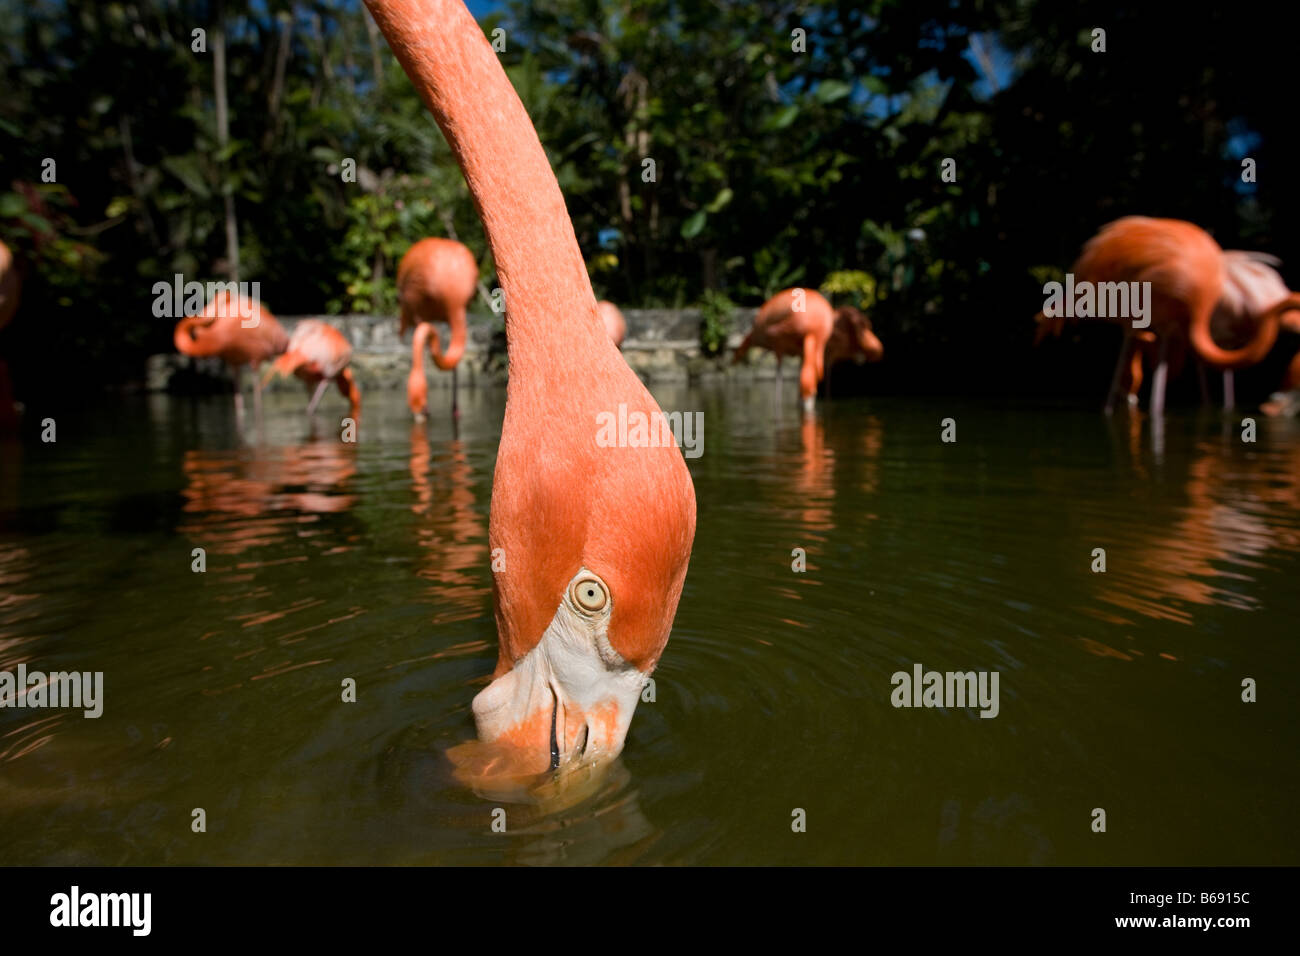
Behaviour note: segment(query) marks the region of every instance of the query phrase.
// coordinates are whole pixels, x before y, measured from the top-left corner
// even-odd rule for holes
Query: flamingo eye
[[[605,608],[609,600],[608,589],[600,579],[594,576],[586,575],[581,578],[571,586],[571,595],[576,605],[582,610],[589,613],[596,613]]]

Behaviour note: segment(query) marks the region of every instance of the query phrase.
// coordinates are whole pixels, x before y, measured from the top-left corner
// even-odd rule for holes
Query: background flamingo
[[[306,414],[311,417],[330,382],[336,382],[339,390],[350,403],[349,415],[355,422],[360,416],[360,390],[348,366],[352,355],[352,347],[344,335],[332,326],[320,320],[309,319],[298,322],[288,342],[287,349],[271,366],[265,377],[294,375],[314,389]]]
[[[20,300],[22,282],[22,278],[12,253],[8,246],[0,240],[0,329],[4,328],[14,316]],[[0,431],[14,429],[17,424],[17,414],[14,402],[11,382],[7,363],[0,357]]]
[[[777,389],[779,394],[781,379],[781,361],[786,356],[799,356],[801,360],[800,377],[800,392],[805,412],[812,412],[817,386],[823,377],[826,346],[831,337],[834,324],[834,310],[828,300],[814,289],[791,289],[781,291],[764,303],[755,319],[754,325],[734,353],[733,363],[741,362],[751,347],[767,348],[777,356]],[[796,310],[796,293],[803,293],[803,308]]]
[[[227,291],[221,291],[210,300],[202,315],[183,318],[174,329],[174,345],[180,353],[192,357],[218,356],[230,366],[235,380],[235,404],[237,416],[242,419],[244,410],[241,386],[242,370],[247,365],[255,372],[262,362],[285,351],[290,338],[270,311],[259,303]],[[262,383],[254,376],[255,414],[260,417]]]
[[[1278,303],[1261,313],[1251,342],[1237,350],[1224,350],[1214,341],[1211,331],[1212,316],[1226,290],[1229,262],[1220,246],[1203,230],[1188,221],[1131,216],[1110,223],[1088,242],[1072,268],[1076,282],[1151,282],[1150,331],[1157,339],[1157,359],[1151,387],[1150,412],[1157,417],[1163,413],[1170,341],[1184,336],[1201,360],[1214,368],[1227,369],[1242,367],[1259,361],[1274,344],[1283,303]],[[1137,341],[1130,317],[1111,317],[1125,327],[1124,339],[1106,402],[1107,412],[1113,408],[1125,375],[1131,373],[1131,357]],[[1059,328],[1059,321],[1047,320]]]
[[[422,342],[413,343],[412,374],[408,384],[408,403],[417,418],[422,418],[427,408],[427,386],[419,393],[412,391],[417,363],[423,380],[422,347],[427,344],[434,363],[440,370],[452,370],[452,416],[459,419],[457,392],[456,369],[465,349],[467,334],[467,309],[477,290],[478,266],[471,251],[461,243],[445,238],[426,238],[415,243],[401,259],[397,275],[400,315],[399,335],[404,336],[409,328],[430,324]],[[432,322],[444,322],[448,325],[450,338],[446,352],[441,352],[439,337]]]
[[[607,300],[600,300],[597,304],[599,313],[611,341],[620,349],[626,335],[626,323],[623,315],[617,306]]]
[[[1224,285],[1210,320],[1210,329],[1214,340],[1234,346],[1247,345],[1260,333],[1262,319],[1274,305],[1287,309],[1292,307],[1279,305],[1292,294],[1273,267],[1278,260],[1263,253],[1229,250],[1222,252]],[[1183,363],[1188,339],[1181,329],[1168,325],[1161,336],[1152,330],[1131,330],[1127,366],[1116,368],[1119,381],[1108,401],[1112,403],[1118,391],[1125,391],[1130,407],[1136,407],[1144,375],[1144,362],[1158,366],[1162,349],[1169,372],[1176,376]],[[1039,312],[1035,345],[1048,333],[1059,335],[1065,322],[1062,317],[1046,318]],[[1224,408],[1231,408],[1235,405],[1233,368],[1223,368]],[[1281,327],[1300,332],[1300,313],[1282,310],[1280,317]],[[1203,362],[1197,366],[1201,376],[1202,396],[1206,396]],[[1251,363],[1243,359],[1238,366]]]
[[[614,756],[621,750],[643,683],[664,650],[680,596],[695,530],[695,494],[683,457],[676,447],[634,448],[602,447],[594,440],[600,412],[659,415],[660,408],[609,340],[600,320],[590,282],[559,187],[527,114],[478,24],[461,3],[450,0],[366,0],[379,27],[434,115],[460,164],[484,224],[506,297],[509,382],[491,501],[489,546],[505,558],[493,581],[500,650],[494,680],[472,703],[478,730],[493,756],[476,764],[478,773],[534,772]]]

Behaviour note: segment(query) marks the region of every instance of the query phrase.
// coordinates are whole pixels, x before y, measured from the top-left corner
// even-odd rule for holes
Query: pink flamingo
[[[242,419],[244,411],[241,383],[242,371],[246,365],[255,372],[262,362],[285,351],[289,337],[270,311],[259,303],[223,290],[212,298],[201,315],[186,317],[176,324],[173,343],[180,353],[192,357],[218,356],[230,366],[235,380],[235,405],[237,417]],[[255,414],[261,418],[261,382],[254,377]]]
[[[452,371],[452,416],[459,420],[456,370],[464,352],[467,338],[467,309],[477,291],[478,267],[471,250],[455,240],[434,237],[417,241],[403,257],[399,265],[397,277],[400,311],[399,336],[404,337],[408,328],[428,325],[428,330],[413,343],[412,371],[408,384],[408,404],[418,420],[423,420],[427,406],[427,385],[420,389],[416,384],[416,369],[418,365],[420,382],[424,383],[422,351],[426,344],[438,369]],[[446,352],[441,351],[437,331],[432,327],[432,322],[445,322],[449,327],[450,339]]]
[[[826,346],[832,335],[835,319],[834,308],[817,290],[792,288],[777,293],[760,307],[752,329],[738,347],[733,357],[733,364],[742,361],[751,347],[768,348],[777,358],[777,391],[779,396],[782,359],[787,356],[799,356],[801,360],[799,380],[804,413],[812,413],[818,383],[823,379]]]
[[[356,421],[360,418],[361,398],[360,390],[348,366],[352,355],[352,348],[345,336],[331,325],[320,320],[306,319],[298,322],[289,339],[286,350],[267,371],[264,382],[276,377],[296,376],[314,390],[307,409],[307,417],[311,417],[331,381],[336,383],[340,392],[350,403],[349,417]]]
[[[536,133],[497,56],[467,8],[453,0],[366,0],[375,21],[436,119],[461,167],[485,227],[507,302],[508,390],[490,507],[489,546],[494,557],[494,601],[500,651],[493,681],[472,702],[478,732],[491,758],[478,763],[484,774],[504,776],[608,762],[621,751],[642,688],[666,645],[685,577],[695,528],[695,498],[681,450],[670,444],[622,448],[597,442],[599,416],[625,414],[660,420],[661,409],[614,347],[603,326],[562,194]]]

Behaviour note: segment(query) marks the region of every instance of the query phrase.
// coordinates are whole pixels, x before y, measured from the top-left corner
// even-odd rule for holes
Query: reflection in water
[[[832,508],[834,500],[834,479],[835,452],[827,447],[824,423],[820,417],[805,416],[800,428],[801,452],[793,491],[800,503],[799,521],[809,541],[820,543],[825,542],[825,533],[833,529]]]
[[[294,446],[244,448],[218,451],[192,449],[185,452],[181,465],[187,484],[183,491],[185,518],[178,529],[212,554],[240,554],[252,548],[265,547],[294,534],[303,535],[303,525],[313,523],[319,515],[349,511],[358,497],[346,490],[357,471],[357,445],[327,439]]]
[[[426,428],[421,424],[412,424],[410,445],[410,474],[415,500],[411,509],[414,515],[422,520],[417,527],[417,539],[423,554],[418,575],[432,584],[428,592],[436,601],[432,624],[436,626],[459,620],[469,620],[481,614],[491,591],[483,586],[481,573],[486,561],[486,521],[477,506],[473,473],[462,441],[452,439],[434,462]]]
[[[1276,473],[1285,483],[1271,482],[1259,490],[1257,478],[1243,470],[1241,442],[1213,438],[1196,441],[1181,490],[1176,497],[1160,486],[1172,520],[1157,522],[1150,515],[1108,529],[1108,572],[1092,576],[1099,601],[1148,618],[1195,625],[1197,607],[1221,606],[1246,611],[1259,610],[1260,600],[1249,586],[1255,581],[1252,572],[1267,565],[1261,561],[1270,550],[1296,550],[1296,530],[1261,506],[1266,499],[1295,506],[1300,470],[1286,465]],[[1086,605],[1081,610],[1111,624],[1132,625],[1132,619]],[[1138,454],[1132,470],[1140,488],[1148,478],[1148,469]],[[1300,467],[1300,449],[1286,448],[1281,459]],[[1132,658],[1113,648],[1093,647],[1094,652]],[[1246,493],[1233,486],[1247,477]]]
[[[1276,694],[1247,709],[1232,692],[1239,675],[1286,671],[1296,664],[1290,624],[1300,612],[1300,422],[1267,422],[1253,447],[1213,420],[1171,417],[1158,455],[1143,417],[961,407],[960,442],[941,445],[937,424],[952,409],[900,401],[834,402],[812,419],[775,417],[767,389],[660,396],[665,408],[705,407],[711,435],[705,456],[692,461],[700,524],[680,610],[649,700],[639,703],[624,755],[590,778],[536,779],[499,801],[501,780],[458,782],[450,757],[474,737],[470,702],[495,665],[487,511],[502,400],[482,388],[469,393],[459,441],[444,422],[413,430],[399,394],[376,396],[364,445],[301,440],[300,397],[267,412],[268,444],[239,448],[228,401],[150,404],[152,417],[95,409],[55,447],[25,446],[22,475],[0,483],[0,668],[104,670],[105,715],[96,721],[60,712],[0,710],[0,852],[12,863],[918,863],[1295,862],[1297,770],[1272,756],[1296,747],[1295,720]],[[1003,674],[1000,717],[891,708],[890,673],[918,662],[931,669],[997,668]],[[1062,806],[1094,806],[1096,787],[1130,795],[1131,840],[1100,842]],[[177,839],[177,809],[200,806],[219,840]],[[1228,828],[1209,827],[1192,795],[1221,809],[1250,805]],[[793,807],[808,809],[808,833],[790,834]],[[1107,548],[1107,573],[1089,572],[1092,548]],[[191,548],[207,548],[207,574],[191,572]],[[807,549],[807,572],[793,571],[791,549]],[[496,807],[507,809],[506,833],[491,830]],[[357,702],[341,701],[341,682],[351,679]]]

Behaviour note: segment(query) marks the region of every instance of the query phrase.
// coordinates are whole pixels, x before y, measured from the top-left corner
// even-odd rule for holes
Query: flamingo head
[[[682,454],[666,428],[643,442],[635,429],[663,420],[662,412],[607,338],[583,360],[591,365],[586,394],[511,383],[530,395],[510,395],[495,476],[489,531],[500,652],[495,678],[472,702],[480,739],[491,747],[495,771],[537,774],[608,762],[621,751],[636,706],[667,641],[683,585],[695,527],[695,495]],[[619,417],[628,424],[620,439]]]
[[[875,334],[870,320],[861,310],[847,305],[836,310],[832,340],[842,354],[834,356],[836,360],[850,357],[858,364],[880,361],[883,357],[883,345]]]
[[[408,376],[407,391],[408,406],[417,421],[424,422],[427,412],[427,403],[428,389],[427,380],[422,368],[412,368]]]

